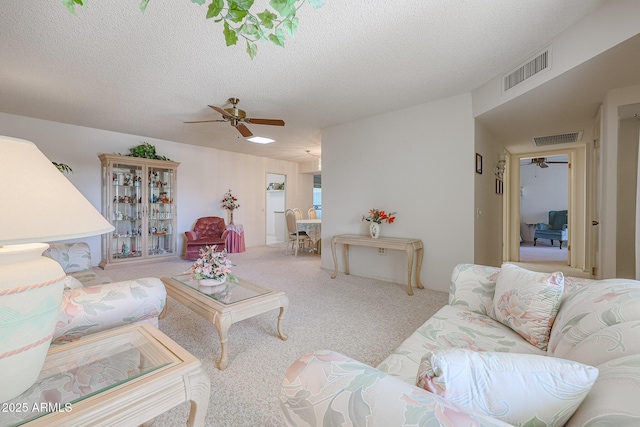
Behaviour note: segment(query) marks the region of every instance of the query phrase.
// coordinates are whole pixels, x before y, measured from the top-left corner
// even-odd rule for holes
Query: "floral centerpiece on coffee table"
[[[375,209],[371,209],[367,215],[362,215],[362,221],[366,221],[370,223],[369,231],[372,238],[378,238],[380,233],[380,226],[384,221],[390,224],[395,221],[395,216],[396,212],[387,213],[383,210]]]
[[[233,218],[233,211],[241,206],[237,203],[238,199],[234,196],[233,196],[230,189],[225,193],[223,198],[221,202],[222,208],[229,211],[229,224],[234,225]]]
[[[233,265],[227,255],[226,250],[220,251],[215,251],[216,246],[207,246],[200,250],[200,257],[193,262],[191,269],[192,276],[199,281],[199,285],[208,287],[219,286],[221,289],[225,287],[224,282],[238,283],[238,278],[230,272]]]

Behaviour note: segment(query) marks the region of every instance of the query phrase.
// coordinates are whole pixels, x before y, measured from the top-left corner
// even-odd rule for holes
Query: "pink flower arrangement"
[[[241,206],[237,203],[238,199],[234,196],[232,194],[230,188],[227,193],[226,192],[221,202],[222,204],[222,208],[228,210],[232,211],[240,207]]]
[[[219,252],[215,251],[216,246],[206,246],[205,249],[200,249],[200,256],[192,265],[191,271],[195,279],[207,279],[224,280],[231,282],[237,283],[238,281],[237,277],[231,273],[231,268],[233,265],[229,259],[226,250]]]
[[[386,222],[390,224],[395,221],[395,216],[396,212],[387,213],[383,210],[371,209],[367,216],[362,215],[362,221],[373,222],[380,224],[383,222]]]

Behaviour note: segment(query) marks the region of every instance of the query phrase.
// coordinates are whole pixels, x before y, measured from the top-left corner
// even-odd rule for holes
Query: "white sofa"
[[[527,358],[531,355],[542,355],[535,360],[560,363],[594,372],[594,366],[599,372],[593,387],[589,385],[573,407],[553,422],[540,423],[532,422],[527,425],[606,426],[640,426],[640,282],[626,279],[593,280],[565,277],[556,306],[557,314],[552,314],[546,319],[552,323],[547,331],[548,342],[533,341],[534,346],[515,330],[498,320],[502,298],[494,297],[497,282],[502,293],[510,267],[498,268],[461,263],[454,269],[448,303],[419,328],[376,368],[364,364],[337,353],[325,350],[303,355],[288,368],[279,395],[286,424],[293,426],[339,425],[368,426],[503,426],[508,424],[493,416],[493,402],[482,411],[468,406],[480,399],[481,387],[473,389],[471,399],[449,399],[416,386],[427,362],[427,368],[435,354],[455,348],[483,357],[493,356]],[[532,405],[544,401],[533,385],[538,376],[534,373],[533,382],[520,384],[521,380],[505,381],[489,392],[489,401],[499,387],[514,395],[522,391]],[[491,374],[485,377],[488,381],[499,376]],[[430,371],[439,380],[438,369]],[[517,330],[518,324],[509,324]],[[454,380],[468,381],[466,377]],[[551,374],[545,370],[540,375]],[[515,386],[526,390],[514,390]]]
[[[110,278],[98,276],[92,269],[90,247],[84,242],[53,244],[42,254],[58,262],[67,274],[61,307],[55,329],[52,344],[59,344],[74,340],[86,335],[117,327],[139,322],[146,321],[158,327],[158,318],[166,304],[166,291],[164,285],[159,278],[149,277],[122,281],[112,283]]]

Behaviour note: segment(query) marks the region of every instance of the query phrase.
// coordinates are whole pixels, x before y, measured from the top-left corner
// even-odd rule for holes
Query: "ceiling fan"
[[[567,164],[570,162],[566,161],[549,161],[545,158],[532,158],[530,164],[533,164],[541,168],[548,168],[550,163],[551,164]]]
[[[285,124],[283,120],[277,119],[272,119],[250,118],[246,117],[246,112],[236,107],[240,100],[237,98],[229,98],[228,100],[232,105],[232,107],[224,109],[216,106],[208,105],[208,106],[222,115],[223,119],[213,120],[193,121],[183,122],[187,123],[224,122],[228,122],[238,130],[243,137],[247,138],[253,135],[251,131],[245,126],[245,123],[279,126],[284,126]]]

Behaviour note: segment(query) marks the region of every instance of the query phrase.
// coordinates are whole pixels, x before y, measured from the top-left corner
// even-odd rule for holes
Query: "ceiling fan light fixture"
[[[257,136],[253,136],[255,137],[247,138],[248,141],[260,144],[267,144],[275,142],[275,140],[269,138]]]

